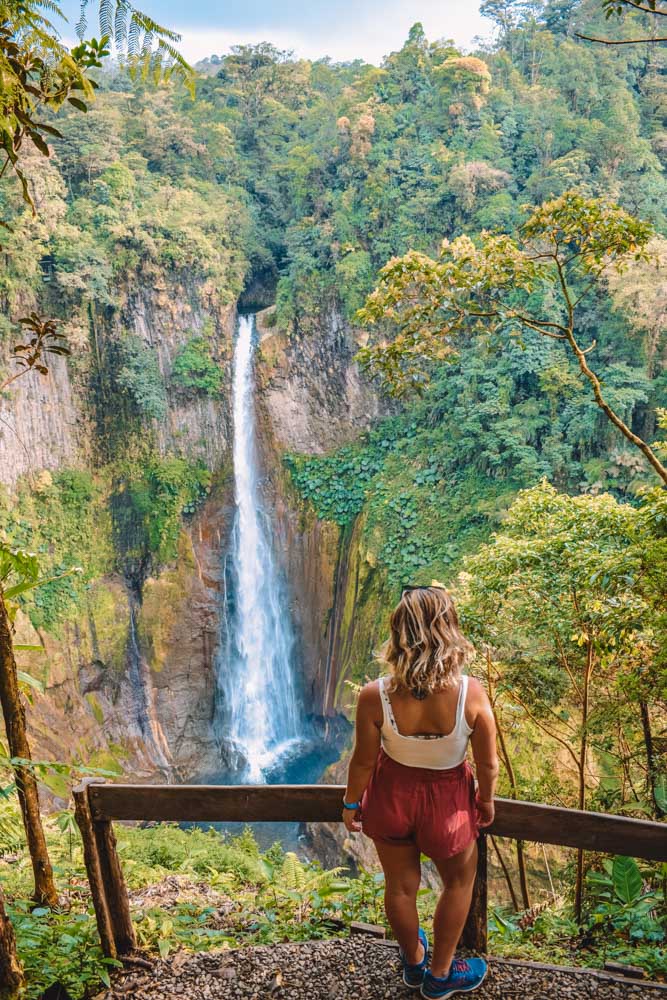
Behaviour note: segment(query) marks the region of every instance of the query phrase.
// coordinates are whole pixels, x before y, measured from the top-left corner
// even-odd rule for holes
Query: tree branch
[[[663,482],[667,485],[667,467],[663,465],[654,451],[644,440],[634,433],[610,406],[602,394],[601,384],[599,378],[590,368],[586,359],[586,353],[579,345],[574,335],[574,311],[561,262],[556,259],[556,264],[559,280],[568,309],[568,329],[566,338],[576,356],[581,371],[592,385],[595,400],[611,422],[617,427],[626,438],[642,452]]]
[[[667,37],[641,38],[636,39],[614,40],[606,39],[575,33],[575,37],[606,45],[614,46],[623,45],[630,45],[646,43],[661,42],[667,41]]]
[[[644,6],[634,0],[619,0],[625,5],[650,14],[662,16],[667,16],[667,11]]]
[[[544,723],[533,715],[521,698],[517,695],[516,691],[512,688],[512,696],[521,706],[531,720],[545,733],[551,738],[558,742],[565,748],[575,764],[577,771],[580,771],[580,762],[567,740],[554,733],[544,725]]]

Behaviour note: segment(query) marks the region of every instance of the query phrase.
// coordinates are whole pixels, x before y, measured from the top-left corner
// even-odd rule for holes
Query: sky
[[[231,45],[269,41],[279,48],[293,50],[296,55],[313,59],[328,56],[337,61],[346,61],[361,58],[378,65],[385,55],[401,47],[412,24],[422,22],[428,39],[450,38],[461,47],[469,48],[475,36],[490,37],[493,25],[478,13],[478,0],[306,0],[224,0],[220,3],[199,0],[135,0],[136,6],[164,25],[182,34],[180,50],[189,61],[194,62],[212,54],[221,55],[228,51]],[[78,0],[66,0],[61,6],[69,20],[62,32],[65,41],[73,40],[79,9]],[[99,33],[96,18],[97,2],[90,0],[88,36]]]

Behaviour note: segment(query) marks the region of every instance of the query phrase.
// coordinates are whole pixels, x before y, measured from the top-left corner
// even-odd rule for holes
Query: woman
[[[355,746],[349,769],[342,817],[349,831],[362,831],[373,839],[385,874],[385,906],[387,917],[399,945],[405,983],[432,1000],[474,990],[480,985],[488,969],[483,959],[455,960],[454,953],[468,913],[476,869],[478,828],[490,825],[494,817],[493,797],[498,771],[495,724],[490,703],[480,683],[461,672],[473,651],[461,632],[453,602],[445,588],[433,586],[407,588],[391,617],[391,635],[380,656],[391,672],[361,689],[357,705]],[[419,925],[415,899],[420,882],[420,854],[431,857],[445,885],[434,914],[434,947],[430,956],[427,937]],[[472,747],[478,782],[477,792],[466,756],[468,741]]]

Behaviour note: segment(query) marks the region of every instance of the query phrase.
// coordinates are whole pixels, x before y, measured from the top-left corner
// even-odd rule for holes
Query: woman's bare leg
[[[375,842],[376,849],[385,875],[385,910],[389,923],[407,962],[411,964],[420,963],[424,957],[424,949],[418,938],[419,922],[416,905],[416,899],[421,877],[420,853],[416,845],[391,845]]]
[[[434,914],[434,942],[431,961],[431,973],[437,977],[443,977],[447,975],[470,908],[477,863],[477,845],[475,841],[469,848],[451,858],[444,860],[433,859],[443,882],[443,889]]]

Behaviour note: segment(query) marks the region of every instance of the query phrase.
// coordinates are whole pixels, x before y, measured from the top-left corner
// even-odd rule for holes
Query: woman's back
[[[389,691],[389,678],[381,678],[378,683],[383,711],[383,719],[381,733],[383,750],[393,759],[408,766],[442,770],[457,767],[465,758],[472,729],[467,720],[465,711],[469,677],[462,675],[458,683],[432,693],[423,699],[416,699],[410,692],[399,689],[393,692]]]

